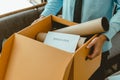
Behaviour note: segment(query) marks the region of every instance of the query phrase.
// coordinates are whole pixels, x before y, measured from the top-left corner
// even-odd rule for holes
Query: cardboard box
[[[85,60],[86,56],[88,55],[89,51],[86,47],[88,44],[96,35],[94,36],[84,44],[78,49],[77,49],[75,53],[73,54],[67,52],[44,44],[40,42],[35,40],[36,34],[39,32],[47,32],[57,23],[62,25],[67,26],[75,25],[77,23],[70,22],[66,20],[56,17],[51,15],[45,18],[37,23],[26,28],[22,30],[17,33],[13,34],[4,44],[0,58],[0,80],[88,80],[88,79],[95,71],[99,66],[100,65],[101,55],[92,60]]]

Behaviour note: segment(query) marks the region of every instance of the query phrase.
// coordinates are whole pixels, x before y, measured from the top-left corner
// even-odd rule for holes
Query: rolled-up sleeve
[[[119,31],[120,31],[120,0],[115,0],[115,1],[117,5],[117,11],[115,15],[111,18],[110,22],[110,26],[109,31],[108,31],[105,33],[103,34],[106,35],[109,40],[111,40],[112,37]]]
[[[63,0],[48,0],[48,3],[46,5],[44,10],[41,15],[46,16],[51,15],[49,14],[55,15],[59,12],[63,5]]]

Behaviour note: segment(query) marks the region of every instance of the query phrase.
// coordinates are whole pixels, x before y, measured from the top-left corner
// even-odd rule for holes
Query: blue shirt
[[[104,35],[106,35],[109,40],[110,41],[106,41],[104,44],[103,48],[103,52],[108,51],[112,46],[111,42],[111,38],[119,31],[120,31],[120,0],[83,0],[82,11],[82,17],[81,22],[85,22],[90,20],[102,17],[106,17],[109,21],[110,22],[110,26],[109,31],[105,32]],[[51,15],[49,14],[56,15],[61,8],[62,6],[63,8],[62,17],[67,20],[72,21],[73,21],[73,17],[75,2],[75,0],[48,0],[48,4],[45,6],[45,10],[43,11],[41,15],[46,16]],[[113,15],[114,5],[117,5],[117,13]]]

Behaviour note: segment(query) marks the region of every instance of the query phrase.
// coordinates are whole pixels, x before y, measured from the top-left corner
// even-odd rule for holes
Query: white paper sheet
[[[78,35],[68,34],[62,33],[52,32],[48,32],[48,33],[45,39],[44,43],[57,48],[61,49],[65,51],[67,51],[71,53],[74,53],[77,46],[78,41],[80,38],[80,36]]]

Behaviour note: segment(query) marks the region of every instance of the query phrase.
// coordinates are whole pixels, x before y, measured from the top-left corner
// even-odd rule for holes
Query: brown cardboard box
[[[95,71],[99,66],[100,65],[101,55],[92,60],[85,60],[86,56],[88,55],[89,51],[86,47],[88,44],[96,35],[94,36],[84,44],[78,49],[77,49],[75,53],[73,54],[67,52],[44,44],[40,42],[35,40],[36,34],[39,32],[48,32],[53,26],[54,25],[53,22],[65,25],[66,26],[70,26],[75,24],[77,23],[70,22],[66,20],[53,16],[49,16],[45,18],[37,23],[26,28],[22,30],[17,33],[13,34],[4,44],[0,58],[0,80],[88,80],[88,79]]]

